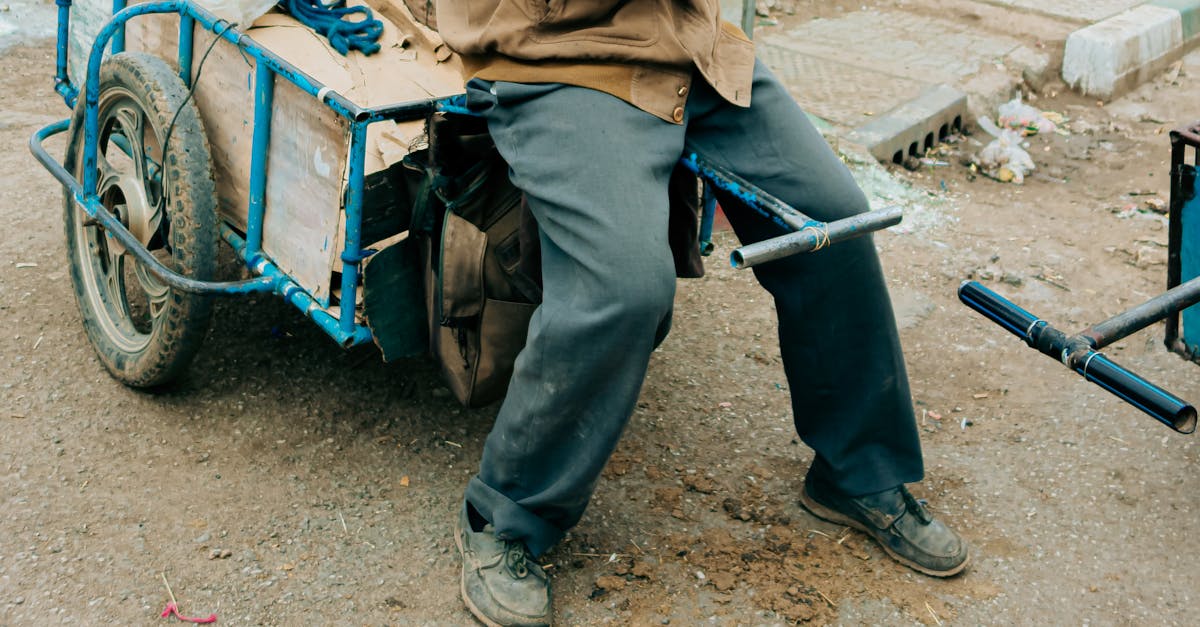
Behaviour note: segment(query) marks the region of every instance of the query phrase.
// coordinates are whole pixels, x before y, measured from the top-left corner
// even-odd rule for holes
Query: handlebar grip
[[[1195,431],[1197,423],[1197,411],[1192,405],[1112,361],[1102,354],[1094,351],[1084,357],[1084,364],[1075,370],[1087,380],[1093,382],[1180,433],[1189,434]]]
[[[1080,348],[1082,340],[1067,336],[1034,315],[977,282],[962,283],[958,292],[961,301],[1033,347],[1057,360],[1061,356],[1063,362],[1081,375],[1175,430],[1185,434],[1194,432],[1197,424],[1197,412],[1194,407],[1176,396],[1112,361],[1102,354],[1093,350]]]
[[[890,206],[826,223],[813,221],[800,230],[740,247],[731,253],[731,265],[737,269],[744,269],[784,257],[818,250],[832,244],[864,235],[899,224],[904,216],[900,206]]]
[[[974,281],[966,281],[960,287],[958,293],[961,302],[978,312],[1025,341],[1029,342],[1031,330],[1039,320],[1037,317],[991,290]]]

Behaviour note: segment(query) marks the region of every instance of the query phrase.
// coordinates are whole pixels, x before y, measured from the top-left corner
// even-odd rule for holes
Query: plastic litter
[[[1043,134],[1056,132],[1063,119],[1061,115],[1053,112],[1043,112],[1036,108],[1022,102],[1020,95],[999,107],[997,121],[1000,127],[1016,130],[1023,135]]]
[[[988,117],[981,117],[978,121],[979,126],[995,138],[992,142],[985,146],[974,161],[985,175],[1000,181],[1022,184],[1026,175],[1035,170],[1036,166],[1028,152],[1022,146],[1023,136],[1015,130],[998,128]]]

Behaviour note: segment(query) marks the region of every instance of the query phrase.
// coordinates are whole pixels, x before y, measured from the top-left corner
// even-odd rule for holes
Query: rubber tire
[[[179,110],[164,160],[164,185],[171,255],[164,263],[177,272],[198,280],[212,280],[217,269],[217,201],[209,143],[196,107],[176,71],[159,58],[146,54],[125,52],[107,59],[100,68],[100,103],[104,103],[106,89],[120,87],[129,92],[145,114],[146,124],[154,129],[159,146],[177,110]],[[78,239],[77,222],[85,217],[67,190],[64,194],[64,220],[71,279],[87,337],[105,368],[123,384],[137,388],[154,388],[174,381],[185,372],[200,348],[211,322],[214,297],[170,289],[165,306],[150,329],[148,344],[133,353],[116,345],[98,322],[98,316],[107,314],[97,312],[78,261],[79,246],[87,247],[87,243]],[[82,92],[72,117],[70,137],[64,162],[73,174],[81,171],[84,100]]]

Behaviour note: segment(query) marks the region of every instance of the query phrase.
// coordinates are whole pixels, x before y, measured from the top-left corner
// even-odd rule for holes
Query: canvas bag
[[[439,362],[445,382],[458,400],[468,407],[480,407],[504,397],[517,355],[524,346],[530,318],[540,299],[540,285],[523,271],[521,238],[522,224],[531,222],[520,191],[509,181],[507,165],[497,153],[482,119],[436,114],[429,121],[429,140],[424,201],[415,211],[414,224],[421,237],[431,355]]]

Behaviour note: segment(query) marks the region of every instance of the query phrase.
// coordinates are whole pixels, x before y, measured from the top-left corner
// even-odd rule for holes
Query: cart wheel
[[[208,141],[196,108],[176,73],[159,58],[139,53],[121,53],[104,62],[100,70],[98,123],[97,193],[106,208],[162,263],[179,273],[200,280],[211,280],[215,272],[217,248],[216,197]],[[181,375],[195,355],[207,331],[212,313],[212,296],[192,294],[172,289],[137,262],[118,241],[89,219],[68,192],[65,199],[65,226],[71,277],[84,328],[103,365],[121,382],[132,387],[150,387],[166,384]],[[74,111],[65,163],[76,176],[83,168],[83,97]]]

